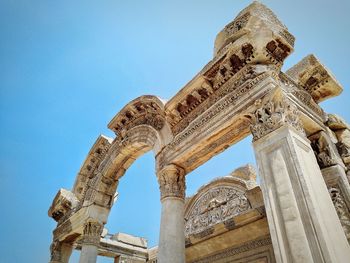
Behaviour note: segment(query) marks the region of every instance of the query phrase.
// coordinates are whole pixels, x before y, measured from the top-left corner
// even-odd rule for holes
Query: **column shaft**
[[[262,182],[261,182],[272,241],[277,262],[348,262],[350,255],[350,249],[333,205],[309,141],[305,137],[298,134],[288,124],[283,126],[255,141],[254,146],[257,161]]]
[[[81,253],[79,263],[96,263],[98,254],[98,248],[96,245],[86,244],[84,245],[82,245]]]
[[[162,201],[161,219],[160,232],[159,243],[159,247],[158,262],[163,263],[185,263],[185,247],[184,224],[184,201],[180,199],[170,197],[166,198]]]

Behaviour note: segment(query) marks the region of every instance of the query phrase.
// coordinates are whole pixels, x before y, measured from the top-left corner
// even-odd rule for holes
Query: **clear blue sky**
[[[1,262],[47,262],[55,222],[46,215],[52,200],[59,188],[71,189],[80,166],[93,143],[100,133],[113,136],[106,126],[115,114],[130,100],[144,94],[154,94],[166,99],[171,97],[211,59],[215,35],[251,1],[233,0],[129,1],[104,0],[94,1],[0,0],[0,7],[0,144],[1,148],[0,157],[0,205],[1,211],[0,238]],[[287,26],[296,39],[295,52],[286,61],[284,69],[288,68],[310,53],[314,53],[333,72],[344,88],[343,95],[323,103],[326,112],[340,113],[349,123],[350,119],[349,31],[350,25],[350,2],[346,0],[323,1],[306,0],[284,1],[262,1],[269,6]],[[119,184],[120,198],[113,208],[107,226],[110,232],[122,232],[147,237],[151,246],[157,244],[160,213],[159,191],[154,172],[154,162],[152,153],[148,153],[134,163]],[[250,137],[189,174],[187,178],[187,195],[192,194],[203,184],[215,177],[227,174],[235,168],[248,162],[254,162]],[[74,253],[71,262],[78,262],[78,253]],[[113,262],[100,258],[98,262]]]

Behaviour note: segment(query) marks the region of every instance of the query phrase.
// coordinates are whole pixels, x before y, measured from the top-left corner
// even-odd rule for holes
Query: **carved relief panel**
[[[228,220],[240,213],[249,209],[250,205],[247,199],[245,192],[237,187],[231,186],[217,186],[201,194],[192,206],[185,217],[185,235],[187,236],[200,233],[217,224]]]

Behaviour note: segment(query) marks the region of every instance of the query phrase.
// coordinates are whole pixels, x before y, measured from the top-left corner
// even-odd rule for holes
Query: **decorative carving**
[[[207,228],[201,231],[202,232],[194,233],[193,235],[195,238],[200,239],[204,238],[208,236],[209,236],[214,233],[214,227],[210,227],[208,228]]]
[[[225,249],[225,250],[217,254],[204,258],[191,262],[194,263],[206,263],[219,262],[219,260],[226,259],[228,258],[236,255],[242,253],[259,248],[260,247],[266,246],[270,246],[272,244],[271,240],[268,236],[267,238],[256,240],[246,243],[241,246],[232,248]]]
[[[250,205],[245,194],[245,192],[238,188],[233,186],[218,186],[207,191],[200,195],[187,214],[185,220],[185,235],[187,236],[202,233],[216,224],[221,223],[227,223],[236,215],[249,209]]]
[[[125,132],[136,126],[141,125],[147,125],[152,126],[155,130],[161,130],[165,123],[165,115],[164,111],[163,106],[159,99],[153,96],[143,96],[129,104],[117,114],[109,124],[108,127],[114,131],[117,134],[122,137],[125,135]]]
[[[60,224],[62,222],[71,214],[71,212],[75,210],[78,205],[79,202],[75,195],[71,192],[65,189],[60,189],[55,198],[48,212],[49,216],[51,217]]]
[[[245,27],[248,21],[251,16],[249,13],[244,13],[244,14],[238,17],[233,21],[227,25],[226,26],[224,30],[225,30],[227,34],[232,35],[239,31],[244,27]]]
[[[250,127],[251,131],[253,135],[253,141],[257,140],[268,134],[282,126],[287,124],[295,128],[301,134],[305,135],[305,133],[301,123],[299,119],[299,112],[294,104],[290,103],[285,97],[280,100],[274,101],[269,101],[265,104],[261,106],[261,100],[255,101],[258,108],[254,113],[252,117],[252,123]]]
[[[249,81],[242,86],[236,86],[235,83],[227,83],[228,90],[223,95],[230,94],[223,100],[219,100],[222,96],[218,96],[218,98],[218,103],[209,111],[205,114],[203,114],[198,118],[189,122],[187,129],[183,129],[181,133],[178,134],[170,145],[170,147],[174,147],[174,146],[179,144],[183,141],[189,136],[206,124],[218,115],[225,109],[230,105],[235,104],[242,95],[247,93],[253,89],[257,84],[269,76],[268,72],[257,76],[253,79]],[[204,109],[204,111],[208,109]]]
[[[100,222],[92,220],[88,220],[84,225],[83,234],[83,238],[82,243],[84,244],[99,245],[101,236],[103,229],[103,224],[100,223]]]
[[[183,169],[175,165],[168,165],[158,173],[158,178],[159,186],[161,194],[161,200],[162,200],[169,197],[174,197],[179,198],[184,200],[185,196],[185,188],[186,190],[185,181],[185,174]]]
[[[228,230],[232,230],[232,229],[236,228],[236,226],[235,221],[231,218],[223,222],[225,226]]]
[[[336,145],[339,153],[340,155],[343,159],[344,160],[350,157],[350,147],[348,145],[341,141],[338,141]]]
[[[311,145],[313,149],[320,168],[323,168],[331,166],[337,164],[337,160],[332,156],[332,154],[330,146],[326,141],[319,138],[320,139],[313,140],[311,143]]]
[[[213,89],[215,90],[219,89],[223,85],[233,76],[244,66],[249,62],[254,55],[254,47],[249,43],[245,43],[239,49],[234,51],[230,51],[227,55],[223,56],[224,57],[203,75],[213,84]]]
[[[281,82],[286,86],[284,87],[282,86],[286,93],[291,94],[304,104],[305,108],[309,111],[311,111],[317,115],[323,123],[326,119],[325,113],[319,105],[315,102],[310,94],[287,75],[282,72],[281,71],[279,75]]]
[[[314,101],[318,103],[326,99],[336,96],[340,94],[342,90],[341,86],[328,70],[321,63],[314,55],[308,55],[290,69],[285,72],[289,76],[309,93],[313,97]]]
[[[273,62],[279,63],[283,63],[283,62],[287,56],[291,53],[291,49],[286,45],[282,43],[279,39],[275,39],[277,40],[273,40],[267,43],[266,48],[268,56],[272,61]]]
[[[349,243],[350,243],[350,213],[343,196],[342,195],[340,189],[334,187],[329,189],[329,192],[335,208],[337,212],[339,218],[344,231]]]
[[[259,75],[264,75],[260,72],[256,68],[251,66],[245,67],[233,77],[231,78],[222,86],[218,90],[212,91],[208,83],[205,83],[206,89],[208,91],[209,97],[203,100],[195,107],[190,110],[183,108],[184,112],[178,113],[183,117],[172,122],[172,130],[175,135],[181,132],[188,126],[198,117],[212,106],[219,100],[224,97],[228,94],[237,90],[237,96],[243,94],[240,89],[242,84],[247,83],[246,85],[250,86],[249,82],[254,82]],[[183,106],[184,106],[184,104],[180,104]]]
[[[349,178],[350,172],[350,126],[340,117],[336,115],[332,114],[328,114],[328,118],[327,125],[335,134],[338,140],[336,144],[337,149],[346,167],[348,176]]]

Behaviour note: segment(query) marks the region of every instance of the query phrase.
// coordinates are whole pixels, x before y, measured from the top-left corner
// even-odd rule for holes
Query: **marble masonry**
[[[215,41],[213,59],[169,100],[165,101],[155,96],[141,96],[130,102],[115,115],[107,126],[115,133],[115,139],[100,135],[87,156],[77,176],[72,190],[60,189],[53,201],[48,213],[57,222],[51,246],[51,263],[67,263],[74,248],[80,250],[80,263],[95,263],[98,255],[113,257],[115,262],[158,262],[162,263],[207,262],[340,262],[349,262],[350,256],[350,126],[338,115],[325,112],[318,103],[340,94],[343,88],[332,74],[315,55],[309,55],[285,72],[281,71],[283,63],[293,51],[295,38],[269,8],[258,2],[253,2],[219,32]],[[118,181],[138,156],[153,150],[162,206],[159,242],[156,248],[148,248],[147,240],[122,233],[112,235],[104,228],[110,211],[117,198]],[[200,188],[194,196],[186,198],[186,175],[225,149],[250,135],[258,167],[258,172],[250,165],[239,168],[227,176],[218,178]],[[260,179],[259,185],[255,184],[257,173]]]

